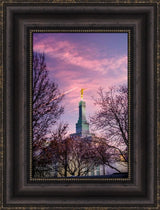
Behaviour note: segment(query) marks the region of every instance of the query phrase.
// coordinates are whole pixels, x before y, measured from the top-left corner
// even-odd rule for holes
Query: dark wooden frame
[[[17,4],[3,3],[4,19],[3,53],[4,93],[4,104],[3,117],[4,121],[3,154],[3,198],[2,207],[37,207],[38,210],[41,207],[72,209],[90,207],[111,207],[114,209],[121,208],[142,207],[158,209],[157,186],[157,139],[156,92],[156,87],[157,83],[156,76],[156,55],[157,3],[133,4],[84,3],[46,4],[35,4],[25,3]],[[30,182],[27,177],[27,152],[29,148],[27,142],[30,137],[28,110],[30,101],[28,93],[29,83],[28,75],[27,71],[29,67],[28,38],[28,29],[31,28],[46,28],[50,27],[63,28],[71,27],[79,29],[88,28],[99,28],[114,27],[123,28],[128,27],[133,30],[132,51],[132,73],[131,86],[132,108],[131,112],[132,120],[132,149],[133,157],[131,163],[133,170],[132,177],[128,182],[118,181],[103,181],[99,180],[90,182],[76,181],[77,180],[69,181],[63,178],[60,182],[52,181],[43,181]]]

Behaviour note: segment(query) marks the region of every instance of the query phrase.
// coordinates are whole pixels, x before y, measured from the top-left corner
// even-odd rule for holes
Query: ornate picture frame
[[[159,174],[158,159],[159,146],[158,142],[159,102],[159,98],[157,98],[159,91],[158,51],[159,47],[158,31],[159,3],[156,1],[141,3],[137,1],[133,2],[124,3],[120,1],[108,3],[109,2],[65,2],[61,3],[47,2],[35,2],[9,1],[1,3],[1,14],[3,14],[3,19],[2,23],[3,31],[2,49],[3,57],[2,75],[3,83],[3,137],[1,143],[1,153],[3,158],[1,163],[2,175],[2,209],[10,208],[61,209],[84,209],[88,208],[107,209],[131,209],[135,207],[138,209],[143,208],[158,209],[159,205],[158,178]],[[128,179],[96,179],[86,180],[74,178],[69,180],[64,178],[52,180],[33,180],[30,175],[30,167],[31,163],[30,152],[30,139],[32,138],[30,113],[31,107],[30,85],[31,83],[30,71],[32,63],[30,61],[31,56],[30,49],[31,30],[52,29],[57,30],[84,30],[125,29],[127,28],[130,32],[131,43],[129,55],[130,67],[129,80],[130,120],[129,124],[130,134],[130,175]]]

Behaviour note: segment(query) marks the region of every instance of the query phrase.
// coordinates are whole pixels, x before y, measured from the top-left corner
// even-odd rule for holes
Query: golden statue
[[[85,88],[86,89],[81,89],[80,93],[81,91],[81,98],[83,101],[83,91],[87,89]]]

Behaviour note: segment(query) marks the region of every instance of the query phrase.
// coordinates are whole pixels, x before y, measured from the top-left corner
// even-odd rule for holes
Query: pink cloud
[[[88,49],[85,45],[84,48],[83,53],[80,53],[79,50],[83,46],[78,46],[78,44],[72,43],[68,41],[58,41],[53,38],[49,38],[51,39],[44,39],[43,41],[34,43],[34,47],[33,50],[39,52],[43,52],[51,57],[51,58],[58,59],[62,62],[64,62],[69,65],[73,65],[90,70],[91,71],[97,71],[102,73],[105,74],[105,73],[113,70],[114,71],[121,68],[121,70],[126,70],[127,64],[127,56],[123,56],[110,58],[99,58],[97,59],[96,57],[99,57],[98,52],[97,53],[98,56],[95,57],[95,55],[93,56],[90,54],[89,58],[88,55],[88,51],[91,53],[95,54],[95,49],[92,50]]]

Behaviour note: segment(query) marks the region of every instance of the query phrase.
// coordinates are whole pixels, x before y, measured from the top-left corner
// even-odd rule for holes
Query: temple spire
[[[70,135],[73,137],[77,137],[78,136],[83,138],[87,137],[88,138],[92,136],[92,134],[90,134],[89,129],[89,123],[87,122],[86,115],[86,103],[83,99],[83,91],[87,89],[85,88],[84,90],[84,88],[80,90],[81,96],[81,101],[79,103],[79,115],[78,122],[76,124],[76,133]]]
[[[86,119],[86,104],[84,100],[83,102],[83,91],[86,89],[81,89],[80,94],[81,92],[81,101],[79,103],[79,118],[77,123],[76,124],[76,134],[78,134],[78,135],[83,137],[89,135],[89,124]]]

